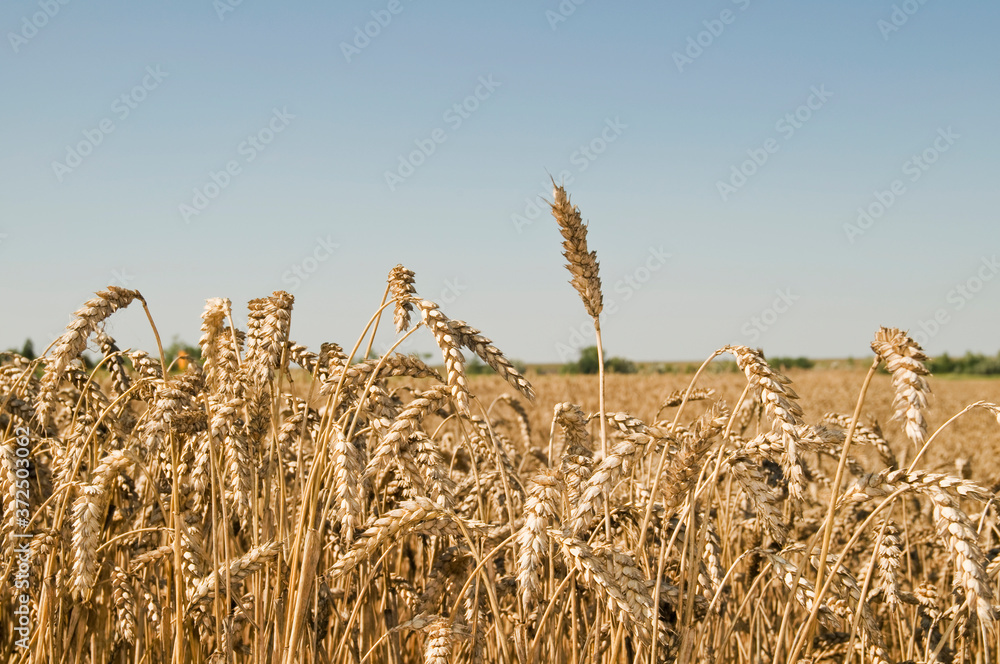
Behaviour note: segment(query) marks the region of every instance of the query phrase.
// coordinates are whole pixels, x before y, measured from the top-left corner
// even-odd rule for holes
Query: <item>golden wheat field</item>
[[[222,297],[206,301],[199,358],[180,371],[167,365],[162,349],[130,350],[108,335],[103,322],[124,307],[156,310],[136,291],[111,286],[83,304],[62,336],[36,361],[5,353],[0,369],[2,603],[0,607],[0,653],[4,662],[427,662],[611,663],[994,662],[1000,657],[997,504],[1000,382],[939,380],[927,375],[923,350],[898,328],[873,329],[869,356],[854,369],[777,372],[760,350],[736,345],[719,349],[692,375],[523,375],[483,333],[421,296],[414,273],[399,265],[389,272],[385,298],[356,338],[307,349],[289,338],[294,299],[284,291],[248,302],[245,330],[233,326],[233,304]],[[600,349],[601,280],[579,211],[557,187],[553,209],[574,286],[594,322]],[[399,335],[430,334],[442,351],[440,367],[403,354],[370,355],[377,327],[391,325]],[[495,376],[466,376],[466,353],[491,366]],[[737,372],[712,372],[714,356],[736,361]],[[79,359],[88,348],[101,354],[97,368],[88,371]]]
[[[977,408],[964,415],[946,428],[925,455],[921,467],[937,472],[954,473],[956,460],[967,459],[972,479],[987,486],[1000,482],[1000,431],[995,418],[988,410]],[[828,413],[851,414],[868,367],[858,360],[856,369],[793,369],[785,373],[798,395],[807,421],[819,421]],[[610,374],[606,376],[609,410],[625,411],[647,422],[655,421],[657,413],[668,395],[685,390],[692,376],[681,374]],[[535,444],[547,441],[554,406],[560,402],[575,402],[587,413],[598,411],[597,377],[582,375],[531,375],[531,382],[537,393],[535,400],[524,403],[531,426],[540,438]],[[966,377],[957,379],[950,377],[929,377],[931,391],[927,416],[931,427],[935,428],[970,404],[982,400],[1000,404],[1000,381],[995,379]],[[895,455],[913,457],[917,449],[892,422],[894,393],[890,376],[880,373],[874,377],[866,399],[864,415],[879,422]],[[699,377],[698,386],[714,390],[717,397],[733,405],[746,385],[746,377],[741,373],[710,373]],[[492,376],[470,376],[471,391],[488,407],[498,396],[510,391],[503,379]],[[858,448],[854,454],[867,461],[866,451]],[[692,409],[700,413],[705,407],[693,404]],[[666,408],[658,417],[670,415]]]

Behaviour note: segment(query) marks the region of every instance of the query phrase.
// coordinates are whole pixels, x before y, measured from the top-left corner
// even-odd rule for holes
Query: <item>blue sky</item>
[[[930,353],[996,352],[1000,346],[999,188],[1000,44],[995,35],[1000,6],[992,2],[789,1],[432,3],[409,0],[344,3],[185,0],[151,6],[146,3],[12,0],[0,7],[0,286],[6,309],[0,347],[18,346],[29,336],[42,348],[63,329],[72,310],[109,283],[142,291],[164,337],[196,341],[205,298],[228,296],[241,317],[247,300],[282,288],[296,295],[291,336],[313,347],[328,339],[350,347],[379,303],[388,271],[399,262],[416,271],[418,291],[449,315],[479,327],[510,356],[527,361],[559,361],[585,343],[588,319],[563,267],[558,231],[540,196],[550,197],[549,174],[562,179],[590,225],[590,246],[597,251],[609,310],[603,325],[607,352],[639,360],[695,359],[727,343],[761,346],[769,355],[864,356],[879,324],[909,329]],[[122,347],[152,347],[142,311],[126,311],[108,323]],[[405,350],[432,351],[431,335],[422,331]]]

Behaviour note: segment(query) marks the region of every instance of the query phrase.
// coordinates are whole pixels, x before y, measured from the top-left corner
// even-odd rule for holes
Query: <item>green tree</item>
[[[466,363],[466,373],[469,375],[477,375],[492,373],[492,368],[487,365],[476,356],[471,361]]]
[[[595,374],[599,373],[600,364],[597,346],[589,346],[580,350],[580,358],[575,362],[566,363],[561,369],[559,373],[570,374]],[[637,373],[637,366],[629,360],[619,357],[615,357],[605,360],[605,370],[614,373]]]
[[[636,364],[629,360],[619,357],[612,357],[605,362],[605,366],[606,370],[612,373],[629,374],[635,373],[638,371]]]
[[[942,355],[936,358],[932,358],[928,363],[928,369],[933,373],[941,374],[952,373],[955,369],[956,363],[947,353],[943,353]]]
[[[599,373],[600,364],[599,359],[597,346],[589,346],[581,350],[580,357],[576,364],[578,373],[587,374],[595,374]]]
[[[814,367],[815,363],[807,357],[776,357],[769,360],[770,365],[781,370],[792,368],[810,369]]]

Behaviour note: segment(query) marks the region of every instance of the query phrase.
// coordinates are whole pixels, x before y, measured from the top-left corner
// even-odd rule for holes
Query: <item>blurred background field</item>
[[[1000,428],[992,415],[981,409],[973,409],[950,424],[932,444],[920,465],[954,474],[956,459],[968,459],[972,479],[990,487],[1000,482]],[[852,414],[868,364],[866,360],[857,360],[853,369],[788,369],[787,374],[804,407],[806,423],[817,423],[829,412]],[[693,375],[681,373],[651,374],[607,374],[608,411],[625,411],[647,422],[672,418],[674,409],[665,409],[656,416],[664,399],[673,391],[686,389]],[[539,395],[533,403],[525,402],[532,426],[532,440],[537,445],[546,444],[555,404],[567,401],[578,403],[586,414],[595,413],[598,408],[597,377],[590,375],[539,375],[529,370],[528,376]],[[971,377],[947,374],[930,378],[932,395],[928,419],[931,432],[969,404],[981,400],[1000,403],[1000,380],[989,377]],[[893,392],[888,374],[874,376],[863,410],[863,421],[875,417],[897,457],[911,460],[916,451],[903,434],[899,425],[891,421]],[[704,372],[696,386],[712,389],[732,407],[747,383],[742,373]],[[511,390],[499,376],[470,376],[471,391],[486,408],[499,395]],[[693,413],[703,409],[698,402],[689,405]]]

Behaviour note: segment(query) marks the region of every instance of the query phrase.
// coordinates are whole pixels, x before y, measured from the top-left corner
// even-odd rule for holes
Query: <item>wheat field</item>
[[[281,291],[249,302],[246,329],[236,329],[230,300],[209,299],[202,318],[201,357],[181,370],[167,365],[161,345],[148,351],[122,349],[103,323],[125,306],[151,311],[140,292],[110,286],[80,307],[64,334],[37,361],[6,353],[0,367],[2,603],[0,607],[0,656],[4,662],[521,662],[733,662],[996,662],[1000,656],[996,576],[1000,568],[994,459],[1000,423],[1000,382],[935,380],[927,374],[924,351],[898,328],[874,329],[870,356],[855,369],[777,372],[761,350],[735,345],[718,349],[694,375],[524,376],[480,331],[420,296],[414,273],[399,265],[390,270],[384,299],[355,340],[308,349],[289,338],[293,297]],[[602,354],[600,268],[579,211],[557,186],[552,207],[574,287],[594,322],[596,344]],[[400,342],[411,334],[431,335],[441,350],[440,367],[394,352],[372,356],[375,332],[393,324]],[[466,376],[466,355],[479,357],[496,375]],[[710,372],[715,357],[736,360],[738,373]],[[99,366],[87,371],[80,358],[88,348],[100,350]]]

